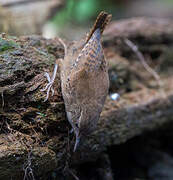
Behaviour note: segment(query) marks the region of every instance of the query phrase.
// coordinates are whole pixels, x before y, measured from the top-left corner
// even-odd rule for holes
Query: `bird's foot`
[[[50,89],[52,93],[52,97],[54,94],[54,90],[52,86],[55,80],[55,79],[57,72],[58,65],[56,64],[55,63],[53,74],[51,78],[50,77],[48,73],[46,71],[45,75],[48,81],[48,83],[45,88],[41,89],[42,92],[47,90],[47,94],[45,99],[44,102],[48,100],[49,96]]]

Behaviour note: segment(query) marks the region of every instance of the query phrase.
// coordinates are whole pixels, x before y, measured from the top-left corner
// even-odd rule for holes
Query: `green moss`
[[[14,43],[16,42],[6,40],[2,38],[0,38],[0,52],[1,52],[11,49],[18,47],[18,44]]]

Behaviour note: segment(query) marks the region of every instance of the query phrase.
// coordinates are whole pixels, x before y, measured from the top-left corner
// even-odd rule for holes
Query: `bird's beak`
[[[80,137],[76,137],[76,140],[73,152],[75,152],[79,146],[80,141]]]

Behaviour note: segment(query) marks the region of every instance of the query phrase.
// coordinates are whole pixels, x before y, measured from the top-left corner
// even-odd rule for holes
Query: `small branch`
[[[161,88],[162,85],[162,82],[159,75],[147,64],[145,59],[142,53],[140,52],[138,48],[133,42],[128,39],[124,39],[124,41],[132,50],[137,56],[146,70],[153,76],[158,83],[158,84]]]
[[[4,99],[3,90],[1,94],[2,100],[2,110],[4,106]]]
[[[63,45],[64,49],[64,58],[66,56],[67,52],[67,46],[64,41],[60,38],[58,38],[58,41]]]
[[[163,87],[163,83],[159,75],[147,64],[145,59],[143,55],[139,50],[137,46],[131,41],[129,39],[125,38],[124,41],[132,50],[137,56],[138,58],[141,62],[144,67],[155,79],[159,87],[161,88]],[[164,98],[166,98],[166,95],[163,89],[160,89],[161,93]]]
[[[33,170],[31,166],[32,165],[31,160],[32,160],[31,157],[31,152],[32,151],[28,152],[28,156],[27,161],[24,165],[23,168],[24,172],[25,172],[23,180],[35,180],[34,173],[33,175]]]

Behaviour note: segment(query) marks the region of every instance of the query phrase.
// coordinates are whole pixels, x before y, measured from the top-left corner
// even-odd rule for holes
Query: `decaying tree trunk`
[[[135,136],[159,127],[173,120],[173,74],[171,70],[173,54],[173,24],[171,20],[159,19],[150,19],[139,18],[112,23],[109,27],[103,42],[106,57],[110,65],[110,93],[118,92],[122,95],[119,101],[113,101],[108,95],[99,123],[98,128],[94,134],[90,136],[86,142],[83,142],[83,146],[79,152],[72,153],[74,141],[73,135],[69,133],[71,128],[66,118],[63,100],[61,94],[60,79],[58,74],[56,78],[55,91],[54,96],[50,97],[48,101],[44,102],[46,94],[40,90],[47,83],[44,77],[45,71],[52,71],[54,62],[58,58],[63,57],[63,48],[58,39],[48,40],[38,36],[14,38],[10,37],[4,37],[0,38],[0,179],[19,179],[33,174],[36,177],[45,177],[49,172],[67,170],[68,166],[78,164],[89,161],[95,161],[104,150],[109,146],[122,143]],[[136,55],[124,41],[128,39],[138,46],[140,52],[142,52],[148,64],[154,69],[159,72],[161,78],[156,81],[150,72],[145,69]],[[163,84],[161,88],[157,85]]]

